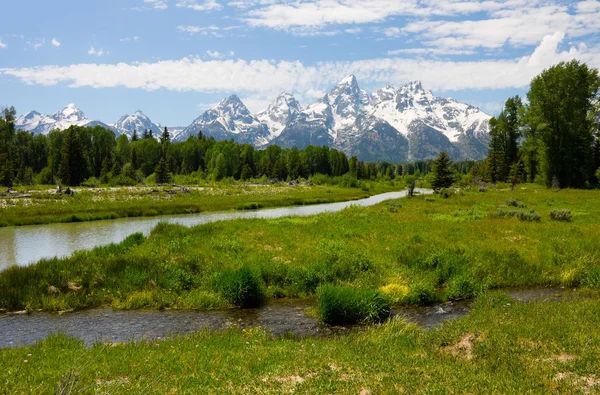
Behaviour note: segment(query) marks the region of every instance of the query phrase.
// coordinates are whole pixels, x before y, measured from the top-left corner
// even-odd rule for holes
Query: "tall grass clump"
[[[431,283],[424,281],[416,282],[410,285],[408,292],[402,301],[404,304],[418,306],[424,306],[431,305],[439,301],[439,297],[435,294],[435,287]]]
[[[592,267],[588,272],[587,276],[584,281],[584,284],[591,287],[600,288],[600,267]]]
[[[572,214],[570,210],[564,209],[556,209],[558,210],[554,210],[550,211],[550,217],[552,220],[559,221],[570,221],[572,217]]]
[[[447,298],[450,300],[455,300],[470,299],[476,297],[484,292],[484,285],[479,281],[468,276],[462,275],[453,279],[448,285],[447,294]]]
[[[245,266],[235,270],[228,270],[220,273],[215,276],[215,289],[221,296],[225,300],[232,305],[243,308],[249,308],[258,306],[265,300],[265,285],[259,273],[250,267]]]
[[[540,222],[542,216],[534,210],[504,209],[498,209],[496,215],[498,217],[513,217],[518,219],[522,221],[536,222]]]
[[[389,296],[378,290],[358,289],[345,286],[323,285],[317,290],[318,300],[318,311],[319,317],[323,322],[333,325],[337,325],[361,323],[376,323],[381,322],[388,318],[391,310],[392,300]]]

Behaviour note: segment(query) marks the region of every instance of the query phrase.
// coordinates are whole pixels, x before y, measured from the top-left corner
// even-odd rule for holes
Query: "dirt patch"
[[[473,350],[475,342],[481,339],[481,335],[477,334],[468,333],[461,338],[457,343],[443,347],[444,352],[454,356],[468,361],[472,360],[473,356]]]
[[[574,387],[580,392],[587,393],[596,392],[600,386],[600,379],[594,375],[586,376],[581,376],[571,372],[559,372],[554,379],[556,381],[566,381]]]

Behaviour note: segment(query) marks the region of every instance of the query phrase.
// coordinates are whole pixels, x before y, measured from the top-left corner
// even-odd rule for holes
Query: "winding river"
[[[297,206],[247,211],[234,211],[151,217],[124,218],[112,220],[76,223],[38,225],[0,228],[0,271],[14,265],[26,266],[45,258],[68,256],[78,250],[84,250],[112,243],[118,243],[133,233],[142,232],[147,236],[160,221],[183,225],[189,227],[207,223],[237,219],[265,218],[269,219],[296,216],[308,216],[322,213],[337,212],[352,205],[361,206],[371,206],[387,200],[406,197],[408,191],[401,191],[375,195],[368,198],[358,200],[305,206]],[[422,194],[429,194],[433,191],[426,189],[415,189]]]

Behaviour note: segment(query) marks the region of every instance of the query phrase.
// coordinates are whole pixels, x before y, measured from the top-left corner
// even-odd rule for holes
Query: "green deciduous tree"
[[[590,68],[586,65],[575,60],[568,62],[562,62],[544,71],[532,80],[528,97],[530,104],[529,109],[538,137],[538,147],[540,159],[540,169],[547,186],[551,186],[553,177],[556,177],[561,187],[583,187],[593,174],[593,122],[589,116],[598,97],[600,86],[600,78],[596,69]]]

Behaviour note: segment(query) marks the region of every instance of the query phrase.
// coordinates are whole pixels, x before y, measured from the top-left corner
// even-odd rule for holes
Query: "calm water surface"
[[[293,216],[308,216],[322,213],[339,211],[352,205],[363,206],[371,206],[387,200],[406,197],[407,191],[380,194],[364,199],[352,201],[305,206],[297,206],[250,211],[203,213],[187,215],[163,216],[147,218],[127,218],[112,220],[76,223],[38,225],[0,228],[0,271],[13,265],[26,266],[45,258],[68,256],[77,250],[91,249],[97,246],[120,242],[128,236],[137,232],[142,232],[147,236],[160,221],[188,226],[242,218],[279,218]],[[422,194],[432,193],[432,190],[416,189]]]

